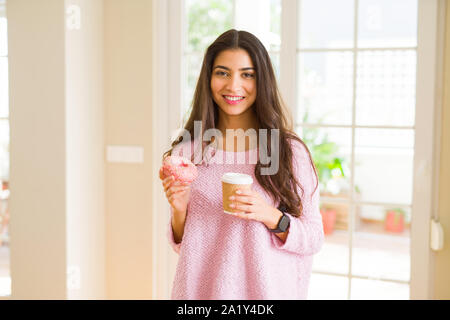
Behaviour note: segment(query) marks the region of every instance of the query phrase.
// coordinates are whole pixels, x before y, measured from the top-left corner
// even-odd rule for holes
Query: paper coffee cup
[[[252,177],[249,175],[240,173],[228,172],[223,175],[222,178],[223,203],[223,208],[225,213],[229,214],[238,212],[242,212],[241,210],[228,207],[233,202],[229,198],[230,196],[235,195],[235,191],[238,189],[249,189],[250,191],[253,181]]]

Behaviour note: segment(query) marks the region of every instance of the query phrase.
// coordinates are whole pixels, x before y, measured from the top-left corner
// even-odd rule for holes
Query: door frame
[[[434,285],[435,255],[430,246],[430,221],[438,217],[439,174],[440,150],[440,138],[441,132],[440,119],[442,99],[444,35],[445,25],[445,10],[446,2],[442,0],[418,0],[418,33],[416,91],[416,110],[415,133],[413,191],[411,234],[411,266],[410,299],[434,299]]]

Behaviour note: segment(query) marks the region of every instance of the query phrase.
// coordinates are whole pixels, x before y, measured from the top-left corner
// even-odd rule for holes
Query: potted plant
[[[333,188],[330,183],[330,181],[345,178],[345,172],[347,168],[344,158],[337,156],[339,147],[335,142],[329,141],[327,134],[322,135],[320,129],[316,127],[304,127],[303,130],[302,139],[310,150],[319,178],[319,184],[322,192],[328,192],[336,194],[340,192],[340,188]],[[303,119],[303,123],[308,123],[308,112],[305,112]]]
[[[392,208],[386,210],[384,226],[385,226],[385,230],[390,232],[399,233],[403,232],[405,223],[405,211],[401,208]]]
[[[320,211],[322,218],[323,227],[325,235],[329,235],[333,233],[336,220],[336,210],[332,208],[324,206],[321,206]]]

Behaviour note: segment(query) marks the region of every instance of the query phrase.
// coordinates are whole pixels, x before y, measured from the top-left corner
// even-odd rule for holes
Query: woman
[[[190,117],[185,126],[185,130],[193,138],[188,142],[181,136],[173,142],[172,147],[164,156],[177,155],[194,158],[195,145],[205,147],[201,160],[197,163],[198,177],[190,184],[181,185],[160,173],[166,196],[170,204],[171,216],[168,232],[169,241],[179,257],[172,293],[172,299],[306,299],[313,254],[319,251],[323,241],[322,222],[318,204],[319,195],[317,174],[307,147],[293,131],[281,101],[269,55],[261,42],[253,35],[244,31],[229,30],[218,37],[207,49],[194,95]],[[252,175],[254,183],[251,191],[239,190],[230,199],[241,213],[231,215],[223,213],[221,176],[226,172],[238,172]],[[239,147],[231,144],[226,132],[231,129],[254,130],[267,129],[269,142],[274,128],[278,130],[277,144],[265,143],[258,149],[249,140]],[[279,156],[280,165],[275,174],[262,174],[262,170],[271,164],[259,160],[261,148],[268,154]],[[221,134],[212,138],[210,143],[202,137],[207,129],[217,129]],[[195,136],[195,121],[201,124],[201,136]],[[245,164],[236,164],[236,158],[245,159]],[[250,163],[249,158],[258,158],[256,163]]]

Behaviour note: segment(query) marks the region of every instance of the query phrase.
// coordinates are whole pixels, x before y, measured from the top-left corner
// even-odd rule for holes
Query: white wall
[[[105,142],[107,146],[136,146],[144,150],[143,163],[120,163],[112,162],[106,164],[105,196],[106,206],[106,261],[107,299],[152,299],[152,214],[163,216],[164,212],[152,212],[153,201],[152,197],[153,187],[162,188],[158,179],[152,179],[154,172],[152,165],[152,108],[167,108],[163,105],[152,107],[152,1],[148,0],[106,0],[104,4],[104,16],[105,116]],[[162,224],[159,228],[166,228]]]
[[[9,0],[7,4],[10,80],[11,168],[10,228],[12,299],[102,298],[105,294],[104,267],[104,212],[103,135],[102,82],[103,76],[101,67],[102,51],[101,13],[103,2],[99,0],[88,0],[76,2],[81,6],[81,30],[69,32],[65,30],[65,2],[57,0],[30,1],[26,0]],[[73,290],[67,290],[67,266],[77,265],[81,273],[69,278]]]
[[[49,0],[40,1],[14,0],[7,2],[10,83],[10,134],[11,138],[10,153],[11,164],[10,173],[11,182],[10,213],[10,230],[12,297],[28,299],[65,298],[66,260],[66,237],[65,226],[66,222],[65,127],[65,119],[64,26],[64,2]]]

